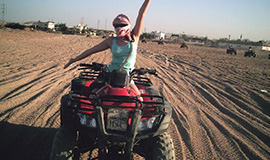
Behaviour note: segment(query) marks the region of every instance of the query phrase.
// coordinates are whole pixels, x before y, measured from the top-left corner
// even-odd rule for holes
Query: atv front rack
[[[164,106],[164,98],[161,96],[139,95],[142,97],[147,97],[152,101],[145,101],[141,102],[138,98],[140,96],[116,96],[110,95],[102,96],[98,98],[92,98],[86,97],[71,91],[69,95],[70,95],[70,100],[74,102],[85,104],[91,106],[93,106],[93,110],[89,109],[82,108],[77,106],[78,107],[72,108],[81,111],[94,111],[94,110],[96,106],[100,106],[103,108],[109,108],[116,107],[114,108],[133,109],[137,109],[141,110],[148,109],[156,109],[156,111],[159,107],[157,106]],[[107,105],[102,102],[112,102],[116,103],[112,105]],[[118,105],[122,103],[127,104],[125,105]]]
[[[150,86],[154,85],[153,84],[149,78],[141,76],[135,76],[137,77],[133,77],[133,79],[136,85]]]
[[[91,64],[83,64],[85,63],[80,64],[80,68],[78,68],[78,70],[82,70],[82,72],[80,72],[79,78],[84,79],[91,80],[95,80],[100,74],[100,73],[104,71],[106,67],[106,65],[99,63],[95,63],[95,62]]]
[[[91,64],[80,64],[80,68],[77,70],[82,70],[82,72],[80,72],[79,78],[84,79],[91,80],[95,80],[102,72],[106,72],[106,65],[105,65],[101,63],[95,63],[95,62]],[[148,74],[157,76],[157,71],[154,69],[150,69],[140,68],[138,69],[134,69],[131,73],[130,78],[133,79],[136,85],[150,86],[153,85],[150,79],[144,75]]]

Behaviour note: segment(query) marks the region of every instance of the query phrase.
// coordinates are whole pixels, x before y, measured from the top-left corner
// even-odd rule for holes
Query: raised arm
[[[140,36],[142,30],[144,18],[146,12],[148,8],[151,1],[152,0],[145,0],[141,7],[139,11],[138,16],[136,20],[136,23],[134,27],[133,32],[134,37],[135,39],[136,37],[137,41]]]
[[[73,59],[73,58],[70,59],[68,63],[64,66],[64,70],[66,68],[70,65],[75,62],[83,59],[93,54],[107,49],[110,48],[109,41],[109,39],[108,39],[104,40],[104,41],[89,49],[85,51]]]

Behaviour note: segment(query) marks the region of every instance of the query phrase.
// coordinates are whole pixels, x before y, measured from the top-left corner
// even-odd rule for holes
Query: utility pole
[[[81,25],[83,25],[84,21],[84,17],[81,17],[81,23],[80,21]]]
[[[5,15],[7,10],[5,4],[3,2],[2,7],[2,21],[5,22]]]
[[[107,30],[107,20],[106,18],[105,25],[105,30]]]
[[[99,29],[100,21],[101,20],[98,20],[97,29]]]

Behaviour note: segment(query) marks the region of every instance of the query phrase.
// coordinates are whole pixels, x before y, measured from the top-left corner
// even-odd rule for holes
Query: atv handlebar
[[[90,64],[82,63],[78,66],[80,66],[79,70],[92,69],[96,71],[104,70],[106,69],[106,65],[105,65],[101,63],[92,62],[94,63]],[[139,75],[143,75],[148,73],[148,74],[157,76],[157,72],[156,69],[150,69],[142,68],[138,68],[140,69],[135,69],[131,72],[131,76],[138,74]]]
[[[156,69],[150,69],[140,68],[138,69],[134,69],[131,74],[132,75],[136,74],[141,75],[148,74],[146,73],[157,76],[157,72]]]

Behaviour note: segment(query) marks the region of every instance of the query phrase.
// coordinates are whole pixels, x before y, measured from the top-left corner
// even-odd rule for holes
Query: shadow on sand
[[[46,128],[34,127],[22,125],[18,125],[9,123],[10,122],[1,121],[0,124],[0,159],[11,160],[15,160],[19,159],[24,160],[48,160],[49,158],[50,153],[53,140],[57,129],[53,128]]]

